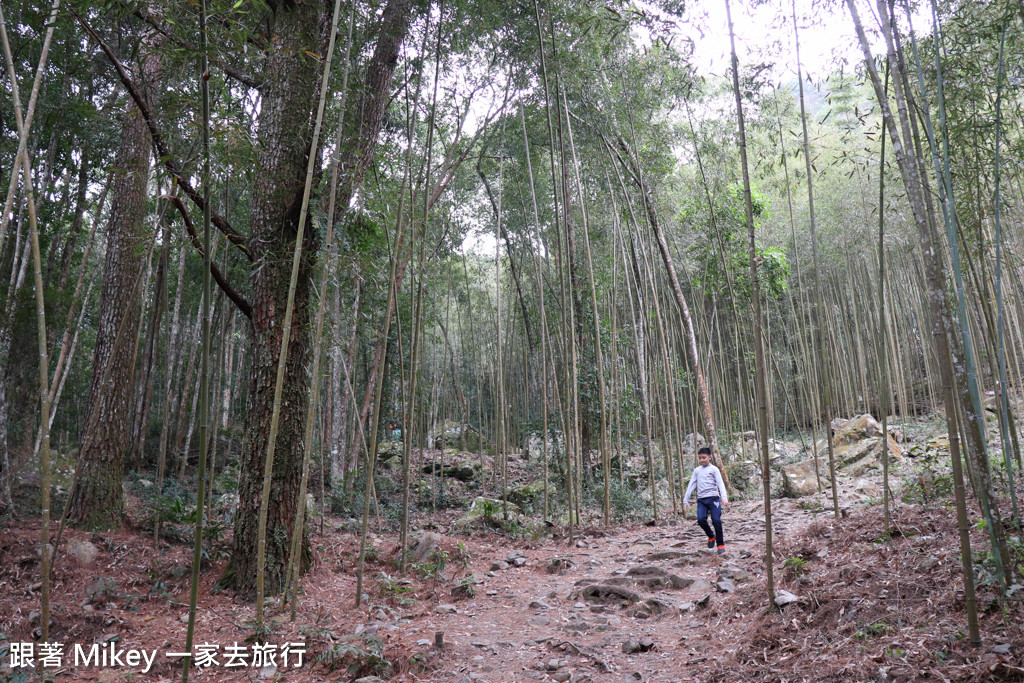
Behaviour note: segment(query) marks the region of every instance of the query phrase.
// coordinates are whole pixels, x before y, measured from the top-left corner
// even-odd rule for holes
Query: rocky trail
[[[571,548],[548,544],[523,550],[512,550],[493,561],[473,563],[474,598],[440,606],[405,627],[376,625],[401,632],[411,651],[429,651],[436,667],[431,680],[482,681],[550,680],[563,681],[606,680],[669,681],[701,679],[728,653],[720,644],[731,641],[749,615],[763,611],[768,602],[763,585],[764,519],[761,502],[732,503],[724,515],[728,548],[724,556],[706,548],[706,538],[692,519],[669,522],[669,526],[598,530],[583,533]],[[773,529],[781,537],[801,530],[820,516],[788,500],[773,502]],[[434,646],[436,633],[443,633],[445,648],[439,653]],[[779,603],[799,599],[790,593],[781,593]],[[498,554],[500,548],[488,545],[480,549]]]
[[[772,500],[776,610],[770,610],[764,568],[765,519],[762,499],[736,500],[723,513],[727,553],[711,551],[695,521],[665,513],[657,525],[602,526],[593,518],[569,541],[564,527],[552,526],[514,538],[486,523],[466,527],[462,509],[439,510],[419,517],[410,537],[411,564],[404,573],[398,572],[399,536],[393,531],[369,534],[363,604],[355,608],[358,543],[355,520],[328,515],[312,537],[315,561],[305,576],[296,622],[274,600],[268,604],[272,644],[301,643],[307,652],[302,666],[266,660],[232,668],[223,665],[227,648],[247,648],[253,634],[252,604],[216,587],[225,560],[214,550],[202,573],[195,639],[222,655],[218,664],[195,669],[192,680],[315,683],[330,681],[446,681],[453,683],[520,681],[949,681],[1024,680],[1024,614],[1017,585],[1003,604],[998,599],[984,531],[972,530],[983,645],[973,648],[965,637],[965,609],[955,518],[946,497],[904,495],[893,503],[892,534],[884,533],[878,471],[863,469],[839,478],[841,517],[834,518],[828,492]],[[180,649],[185,637],[191,550],[185,542],[154,544],[146,528],[130,528],[107,535],[68,530],[55,575],[51,634],[69,650],[75,645],[156,650],[159,655],[151,668],[62,663],[58,681],[180,681],[180,664],[163,654]],[[13,642],[32,642],[39,621],[38,522],[27,518],[7,525],[0,538],[0,683],[26,683],[28,672],[11,669],[7,655]],[[1007,530],[1017,562],[1024,563],[1024,544],[1015,530]],[[911,481],[911,463],[904,461],[893,475]]]

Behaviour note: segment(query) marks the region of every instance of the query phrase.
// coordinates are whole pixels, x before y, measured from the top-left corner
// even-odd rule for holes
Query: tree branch
[[[138,108],[149,129],[154,147],[159,158],[177,181],[183,192],[201,209],[205,209],[205,201],[191,184],[171,155],[166,142],[140,90],[112,50],[81,16],[72,11],[73,16],[106,55],[117,72],[120,79]],[[246,238],[232,227],[223,217],[211,210],[213,224],[237,247],[244,253],[250,262],[254,261]]]
[[[175,34],[167,27],[166,22],[159,22],[153,17],[140,9],[133,13],[137,18],[144,22],[176,44],[192,52],[197,52],[198,48]],[[242,72],[219,59],[214,58],[215,65],[222,70],[225,75],[251,88],[258,90],[262,87],[262,83],[250,75]]]
[[[215,263],[211,260],[210,271],[213,278],[224,293],[251,322],[252,316],[252,308],[250,303],[230,285]],[[199,251],[200,255],[204,255],[197,231],[190,217],[184,204],[178,196],[164,195],[160,198],[169,201],[178,211],[182,217],[185,228],[192,244]]]

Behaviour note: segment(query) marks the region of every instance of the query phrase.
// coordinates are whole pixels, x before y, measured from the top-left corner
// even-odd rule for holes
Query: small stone
[[[484,661],[484,657],[481,655],[475,655],[470,659],[475,662],[480,662]]]
[[[278,670],[277,666],[272,664],[268,664],[260,669],[259,680],[269,680],[273,679],[276,675]]]
[[[190,614],[187,613],[183,614],[179,617],[179,621],[184,624],[187,624],[189,620],[189,615]]]
[[[780,590],[776,592],[775,599],[775,604],[780,607],[799,601],[799,597],[794,594],[784,590]]]
[[[39,625],[41,618],[41,613],[37,610],[32,610],[29,614],[30,625],[35,626]]]
[[[496,561],[491,565],[490,570],[493,572],[501,571],[509,569],[510,565],[508,562],[502,561]]]
[[[1009,654],[1011,650],[1011,644],[998,644],[993,647],[990,651],[996,654]]]
[[[490,596],[494,596],[498,594],[498,591],[494,589],[490,589],[486,591],[486,595]]]
[[[695,607],[700,608],[704,608],[710,605],[711,594],[709,593],[702,598],[694,602]]]
[[[723,579],[717,582],[716,586],[719,592],[726,593],[735,591],[735,585],[732,580],[728,579]]]
[[[550,659],[546,664],[548,670],[553,671],[559,669],[562,665],[562,661],[559,659]]]
[[[591,628],[590,624],[584,621],[575,621],[571,622],[564,627],[566,631],[579,632],[584,632],[590,630]]]
[[[436,607],[434,611],[439,614],[452,614],[457,613],[457,609],[454,605],[448,604],[441,604]]]
[[[579,610],[586,609],[587,607],[586,603],[580,602],[576,602],[573,606],[574,609]]]
[[[81,566],[87,567],[93,564],[99,552],[99,548],[90,541],[82,541],[75,539],[69,542],[68,548],[69,552]]]
[[[642,609],[639,609],[635,611],[633,616],[638,619],[648,619],[650,616],[649,612]]]
[[[432,642],[428,639],[423,638],[425,639],[420,639],[416,641],[416,645],[419,646],[430,646]]]
[[[639,644],[642,652],[646,652],[654,649],[655,645],[654,641],[650,638],[640,638]]]
[[[572,677],[571,673],[567,671],[560,671],[553,674],[552,679],[556,681],[563,682],[570,681]]]
[[[385,683],[384,680],[376,676],[369,676],[356,679],[354,683]]]
[[[513,565],[517,567],[520,567],[526,564],[527,561],[525,557],[518,557],[513,560]]]
[[[551,609],[549,605],[543,602],[539,601],[533,601],[528,605],[532,609],[537,609],[546,610]]]
[[[550,620],[542,616],[538,616],[531,619],[529,623],[536,626],[545,626],[551,624]]]
[[[517,550],[512,550],[514,551],[509,552],[504,561],[509,564],[513,564],[517,559],[525,559],[525,557],[521,551]]]

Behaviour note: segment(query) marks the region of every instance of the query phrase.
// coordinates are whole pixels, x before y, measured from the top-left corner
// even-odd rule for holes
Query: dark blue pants
[[[698,524],[704,531],[709,539],[713,537],[717,539],[717,545],[724,546],[724,538],[721,520],[721,503],[719,497],[697,498],[697,520]],[[709,512],[711,517],[714,528],[714,533],[707,520]]]

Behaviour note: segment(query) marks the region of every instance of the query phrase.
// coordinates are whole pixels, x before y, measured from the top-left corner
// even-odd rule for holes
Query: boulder
[[[879,484],[869,479],[858,479],[852,483],[851,487],[853,496],[860,502],[866,503],[871,502],[879,503],[882,502],[882,489]]]
[[[684,453],[694,453],[702,447],[707,445],[704,437],[700,434],[690,433],[684,437],[682,451]]]
[[[435,431],[435,447],[440,449],[447,448],[463,448],[472,452],[478,452],[489,447],[486,439],[475,428],[468,424],[448,420],[440,424]],[[463,447],[463,435],[466,441]]]
[[[618,586],[606,585],[591,585],[584,588],[580,594],[581,598],[591,603],[604,604],[621,604],[623,603],[634,604],[640,601],[640,596],[636,593],[627,589]]]
[[[835,418],[831,423],[835,444],[860,440],[866,438],[880,437],[882,433],[882,425],[869,414],[863,414],[847,420],[842,418]]]
[[[412,537],[409,543],[408,550],[410,560],[416,564],[423,564],[431,560],[440,548],[441,537],[437,534],[432,532],[420,532]]]
[[[814,458],[782,467],[782,473],[783,491],[785,496],[795,498],[813,494],[818,492]],[[818,463],[818,471],[821,477],[823,487],[829,486],[830,482],[827,462],[823,460]]]
[[[428,461],[423,466],[421,471],[425,474],[431,474],[457,479],[458,481],[467,482],[471,481],[478,477],[482,471],[482,467],[478,461],[466,460],[465,459],[457,462],[446,462]]]
[[[466,513],[466,517],[489,517],[500,518],[503,516],[504,504],[502,500],[498,499],[491,499],[483,497],[476,497],[473,501]],[[517,514],[521,512],[520,508],[509,500],[508,505],[509,514]]]
[[[377,463],[385,468],[400,463],[403,452],[403,445],[401,441],[383,441],[378,444],[377,455]]]
[[[544,495],[544,480],[537,480],[512,489],[508,495],[508,499],[524,509],[532,510],[536,507],[537,503],[542,503]],[[554,487],[549,483],[549,493]]]
[[[750,491],[759,489],[761,485],[761,467],[756,461],[748,460],[740,460],[731,464],[726,467],[726,474],[731,485],[736,489],[740,491]]]
[[[76,560],[81,566],[86,567],[91,566],[99,553],[99,549],[96,545],[89,541],[84,541],[76,539],[71,539],[68,543],[68,551]]]
[[[693,579],[680,577],[656,566],[638,566],[630,568],[624,576],[609,579],[604,583],[615,585],[615,584],[632,583],[638,585],[642,585],[651,590],[657,590],[665,588],[684,589],[693,584]]]

